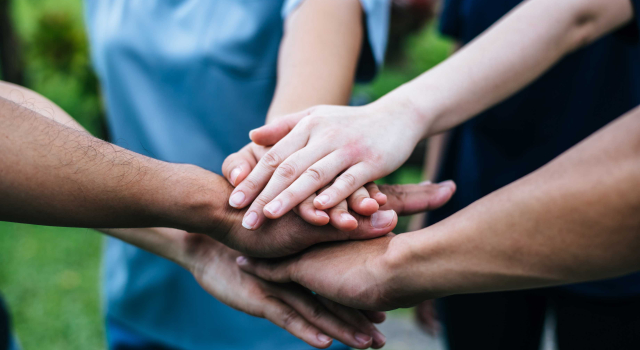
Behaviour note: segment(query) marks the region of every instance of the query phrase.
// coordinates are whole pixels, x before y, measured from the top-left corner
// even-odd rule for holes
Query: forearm
[[[363,29],[362,10],[359,0],[306,0],[288,18],[285,25],[285,33],[280,49],[278,61],[278,79],[276,92],[268,113],[267,122],[272,121],[276,118],[290,113],[297,112],[318,104],[332,104],[343,105],[347,103],[350,96],[363,37]]]
[[[418,286],[427,296],[474,292],[527,288],[612,277],[635,271],[640,268],[640,169],[640,108],[617,120],[534,173],[481,199],[441,222],[424,230],[399,236],[399,256],[410,257],[408,273],[425,285]]]
[[[45,108],[43,113],[38,113],[40,102],[35,94],[24,101],[31,109],[0,97],[0,147],[3,151],[0,157],[0,194],[4,199],[0,205],[0,220],[50,225],[90,227],[127,227],[168,226],[182,228],[193,228],[192,224],[212,219],[217,209],[214,200],[221,191],[227,193],[225,181],[213,174],[192,166],[171,164],[148,158],[94,138],[58,108]],[[208,214],[202,218],[195,217],[196,213]],[[7,84],[1,87],[6,92]]]
[[[572,0],[568,1],[542,0],[530,0],[522,3],[481,35],[444,62],[391,93],[380,101],[407,110],[406,114],[413,124],[419,126],[420,137],[426,137],[456,126],[515,93],[537,78],[564,56],[630,21],[633,17],[633,9],[630,0]]]
[[[29,109],[37,113],[42,116],[53,120],[70,128],[85,132],[87,131],[74,119],[61,108],[43,96],[31,90],[21,86],[6,82],[0,81],[0,97],[4,98],[21,106]]]

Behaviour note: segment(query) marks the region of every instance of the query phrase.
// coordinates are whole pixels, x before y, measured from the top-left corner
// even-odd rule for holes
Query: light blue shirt
[[[276,84],[277,53],[283,33],[283,19],[304,0],[85,0],[85,14],[94,65],[101,82],[113,142],[131,150],[167,161],[194,164],[219,173],[224,157],[249,143],[248,131],[263,124]],[[250,316],[226,306],[208,295],[188,272],[173,263],[114,239],[109,239],[105,254],[104,289],[107,315],[155,341],[180,349],[236,349],[240,350],[305,349],[311,348],[269,321]],[[389,0],[361,0],[367,17],[367,41],[359,69],[360,76],[372,77],[384,54],[389,12]]]

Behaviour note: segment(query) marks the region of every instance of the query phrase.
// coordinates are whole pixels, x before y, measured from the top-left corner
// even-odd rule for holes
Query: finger
[[[427,182],[421,184],[405,185],[384,185],[380,186],[380,190],[387,194],[388,202],[380,209],[389,209],[394,210],[401,215],[409,215],[430,210],[436,209],[448,202],[456,190],[456,184],[452,181],[446,181],[438,184],[434,184]]]
[[[303,131],[302,132],[287,135],[283,141],[275,146],[262,157],[254,168],[246,178],[236,188],[232,193],[229,200],[229,204],[233,207],[239,209],[243,208],[254,200],[258,194],[265,186],[282,161],[301,148],[306,144],[309,135]]]
[[[366,318],[360,319],[354,318],[350,319],[342,317],[329,310],[318,298],[309,293],[287,289],[279,289],[278,296],[280,298],[288,304],[307,320],[311,324],[319,329],[324,333],[351,347],[362,349],[368,348],[372,345],[373,337],[361,331],[370,329],[369,325],[373,326]],[[359,311],[353,309],[354,313]],[[339,310],[345,313],[348,311]]]
[[[344,231],[350,231],[355,230],[358,226],[358,222],[356,218],[349,212],[347,202],[346,200],[341,202],[336,206],[328,210],[328,214],[330,218],[330,224],[339,230]]]
[[[379,324],[384,322],[386,319],[386,313],[384,312],[376,311],[364,310],[360,310],[369,320],[375,324]]]
[[[342,156],[340,152],[333,152],[315,162],[319,158],[313,158],[314,162],[300,169],[307,169],[292,183],[284,188],[274,185],[270,191],[269,195],[278,191],[271,190],[276,187],[279,191],[277,195],[268,205],[265,209],[265,215],[274,219],[282,216],[301,201],[307,198],[312,194],[331,182],[339,173],[350,165],[348,158]],[[323,209],[328,209],[337,205],[341,201],[337,201],[334,205],[328,206]],[[314,201],[314,206],[319,209],[316,203],[317,197]],[[313,149],[314,147],[305,147],[305,154],[307,149]],[[304,161],[300,160],[301,164]]]
[[[254,202],[256,209],[260,209],[260,204],[265,204],[263,206],[266,217],[273,219],[277,219],[292,209],[327,183],[317,183],[310,187],[305,188],[300,191],[295,192],[288,190],[288,187],[298,179],[306,171],[317,162],[323,162],[327,155],[331,152],[330,145],[318,146],[308,146],[293,154],[280,164],[264,189]],[[330,179],[324,180],[328,183]]]
[[[349,234],[349,239],[355,240],[376,238],[384,235],[392,231],[398,223],[398,215],[392,210],[379,210],[369,217],[357,215],[354,215],[358,221],[358,225],[356,229],[348,232]]]
[[[376,183],[372,182],[370,182],[365,185],[370,197],[376,200],[380,207],[387,203],[387,196],[383,193],[380,191],[379,187]]]
[[[375,199],[371,198],[368,190],[364,187],[361,187],[357,190],[347,198],[348,208],[361,215],[369,216],[376,212],[379,208],[379,204]]]
[[[309,223],[316,226],[322,226],[327,224],[330,222],[330,218],[328,214],[324,211],[316,209],[313,204],[316,194],[314,193],[306,199],[299,205],[295,209],[294,207],[294,212],[298,215],[304,220]]]
[[[333,207],[353,193],[368,182],[371,172],[368,166],[364,163],[358,163],[348,169],[335,179],[334,183],[328,188],[320,193],[313,202],[317,209],[327,209]]]
[[[373,325],[365,315],[358,310],[340,305],[323,297],[318,297],[321,303],[329,310],[348,323],[354,325],[358,326],[359,331],[372,337],[373,339],[371,346],[375,349],[383,347],[386,341],[386,337]]]
[[[327,335],[323,333],[316,327],[311,324],[295,310],[277,298],[265,298],[263,316],[270,321],[312,346],[320,348],[328,348],[332,343],[332,339]]]
[[[292,260],[277,261],[260,259],[253,259],[243,256],[239,256],[236,260],[236,262],[242,270],[265,280],[280,283],[287,283],[292,282],[292,278],[291,274],[292,268],[291,269]]]
[[[222,172],[225,178],[234,186],[241,182],[251,171],[256,165],[257,161],[250,151],[248,150],[248,146],[246,146],[239,151],[228,156],[223,163],[222,168]]]
[[[275,144],[287,135],[295,126],[299,121],[313,112],[314,108],[309,108],[309,109],[279,118],[278,120],[253,130],[249,133],[251,140],[258,145],[266,146],[270,146]]]

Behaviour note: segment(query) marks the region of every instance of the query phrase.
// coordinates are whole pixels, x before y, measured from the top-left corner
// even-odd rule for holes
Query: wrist
[[[418,89],[411,81],[401,86],[373,103],[379,104],[381,109],[389,112],[385,113],[394,116],[394,122],[401,122],[406,130],[415,133],[416,142],[440,132],[433,130],[433,125],[444,113],[444,103],[437,103],[433,97],[438,93],[435,91],[420,91],[420,96],[415,96]]]
[[[387,284],[398,289],[390,291],[394,296],[393,298],[400,302],[396,307],[411,307],[425,300],[433,299],[452,294],[448,287],[448,273],[446,264],[450,262],[447,257],[447,243],[443,241],[436,232],[431,232],[428,228],[421,230],[397,235],[391,242],[385,256],[385,268],[389,277]]]
[[[216,239],[226,234],[230,228],[235,211],[228,205],[228,199],[232,189],[225,179],[213,173],[196,166],[187,164],[171,164],[173,176],[168,179],[165,186],[168,198],[164,199],[165,207],[164,213],[171,221],[171,227],[179,228],[189,232],[204,233]]]

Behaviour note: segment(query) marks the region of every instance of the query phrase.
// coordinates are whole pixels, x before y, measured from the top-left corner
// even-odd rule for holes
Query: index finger
[[[243,208],[254,200],[262,189],[266,186],[274,172],[283,161],[292,154],[303,147],[307,141],[309,135],[302,131],[299,133],[292,133],[288,135],[276,145],[261,158],[256,166],[246,178],[240,183],[237,186],[230,196],[229,203],[232,207],[239,209]]]

